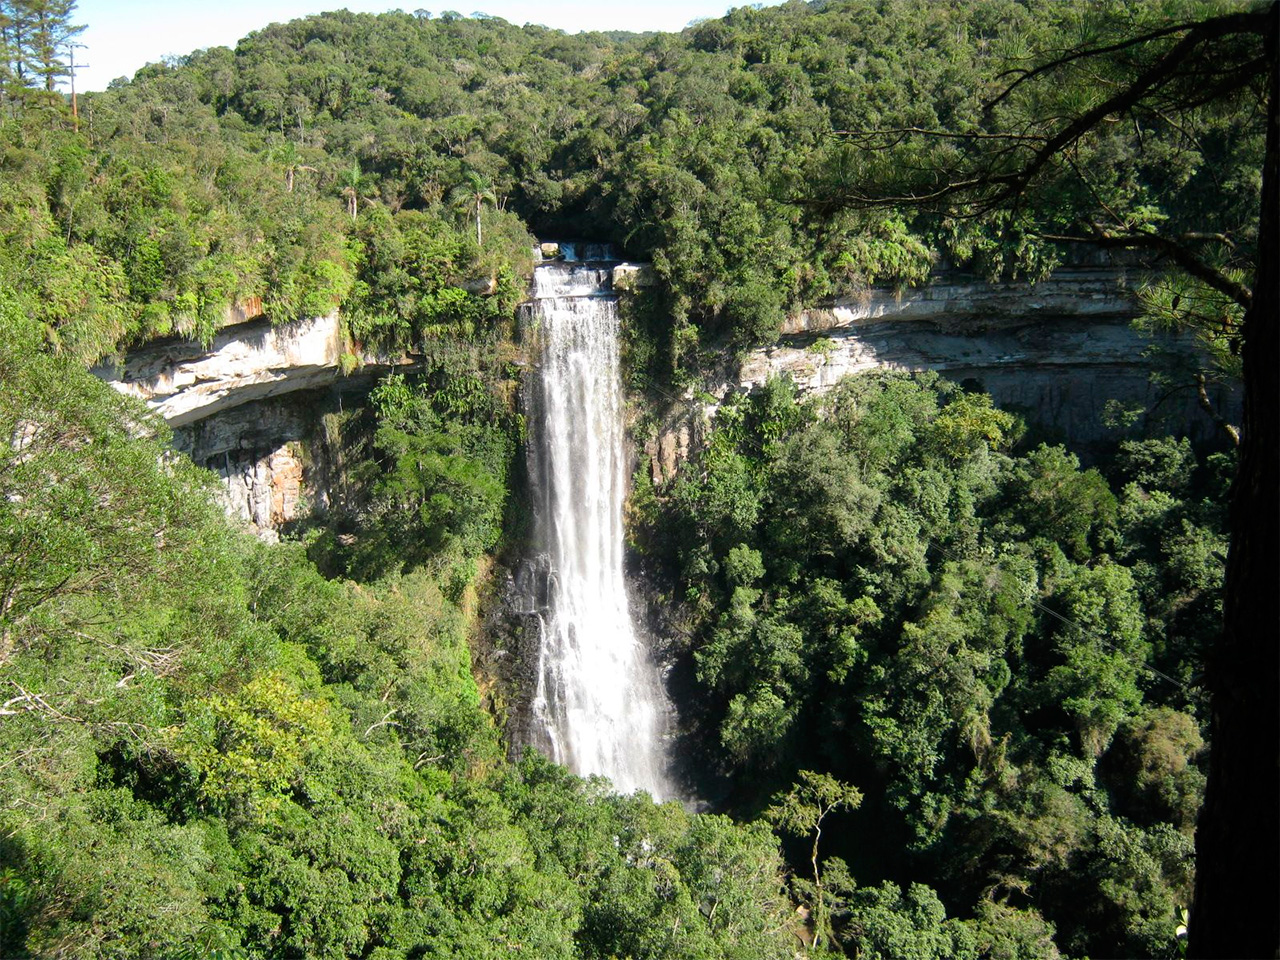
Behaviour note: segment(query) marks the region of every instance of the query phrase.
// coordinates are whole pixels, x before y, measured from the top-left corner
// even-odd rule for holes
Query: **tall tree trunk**
[[[1231,544],[1226,569],[1223,634],[1206,667],[1211,697],[1211,736],[1208,783],[1196,834],[1196,886],[1189,927],[1188,955],[1198,958],[1280,957],[1280,559],[1280,315],[1278,219],[1280,215],[1280,123],[1277,118],[1280,82],[1277,75],[1276,36],[1267,39],[1271,62],[1257,272],[1252,301],[1243,323],[1244,408],[1238,472],[1232,490],[1230,509]]]

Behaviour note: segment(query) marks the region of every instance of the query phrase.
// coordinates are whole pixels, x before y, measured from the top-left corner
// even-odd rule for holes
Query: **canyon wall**
[[[271,539],[280,528],[327,509],[336,495],[334,476],[341,465],[333,462],[340,446],[325,440],[326,416],[338,416],[354,406],[357,410],[375,379],[395,366],[412,363],[412,357],[351,352],[345,343],[339,318],[334,315],[274,326],[264,316],[246,320],[240,314],[223,327],[208,347],[179,337],[153,342],[130,353],[120,364],[100,366],[93,372],[120,392],[141,399],[173,429],[175,446],[222,478],[224,506],[262,536]]]
[[[1131,278],[1121,266],[1063,267],[1041,283],[993,283],[942,271],[928,285],[899,293],[874,290],[790,317],[776,343],[755,350],[722,371],[708,392],[718,402],[733,392],[750,392],[780,374],[791,377],[801,394],[823,394],[847,375],[873,370],[936,371],[949,379],[991,394],[998,405],[1020,413],[1039,438],[1069,443],[1089,460],[1108,444],[1131,434],[1182,432],[1198,443],[1215,442],[1215,424],[1200,408],[1192,377],[1202,358],[1192,337],[1172,335],[1146,336],[1131,325],[1137,311]],[[690,393],[645,446],[655,483],[668,478],[693,446],[718,403],[696,402]],[[1229,420],[1238,420],[1240,397],[1234,390],[1211,389],[1210,400]],[[1117,408],[1144,411],[1128,428],[1114,425]],[[1150,374],[1159,367],[1171,372],[1168,385],[1154,385]]]
[[[1114,404],[1147,411],[1127,429],[1130,434],[1174,430],[1202,443],[1215,440],[1213,420],[1200,410],[1189,374],[1173,374],[1167,387],[1154,387],[1149,376],[1155,367],[1196,369],[1199,357],[1193,340],[1181,336],[1146,337],[1130,325],[1136,310],[1131,277],[1121,266],[1064,267],[1039,284],[986,282],[945,270],[923,287],[901,292],[877,289],[789,317],[777,341],[727,364],[697,400],[692,391],[668,413],[663,428],[644,445],[655,481],[666,480],[697,445],[703,425],[728,393],[755,390],[771,376],[789,375],[802,393],[822,394],[847,374],[879,369],[909,371],[934,370],[955,381],[991,393],[997,403],[1021,413],[1041,438],[1066,441],[1086,455],[1125,435],[1107,423]],[[341,494],[343,442],[336,434],[338,421],[360,407],[376,377],[415,358],[354,352],[344,341],[340,320],[332,315],[274,327],[264,318],[233,318],[208,347],[178,338],[155,342],[130,353],[120,365],[94,371],[121,392],[141,398],[175,429],[175,445],[224,479],[227,509],[265,536],[332,505]],[[651,284],[651,270],[634,264],[613,265],[609,283],[620,292]],[[1239,417],[1239,396],[1219,388],[1209,398],[1230,421]]]

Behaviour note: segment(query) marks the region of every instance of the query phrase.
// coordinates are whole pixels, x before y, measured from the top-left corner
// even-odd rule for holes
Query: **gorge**
[[[791,317],[777,343],[748,353],[738,366],[726,361],[706,382],[713,399],[761,387],[771,376],[789,375],[803,392],[823,392],[845,375],[870,370],[936,370],[959,381],[967,379],[1025,416],[1030,423],[1085,450],[1121,435],[1104,423],[1109,402],[1149,409],[1149,431],[1162,419],[1182,425],[1197,442],[1212,442],[1216,427],[1201,411],[1189,380],[1168,390],[1153,386],[1148,356],[1155,347],[1169,364],[1194,362],[1198,350],[1192,338],[1141,333],[1130,325],[1137,308],[1130,289],[1137,278],[1132,268],[1097,266],[1064,267],[1039,284],[988,281],[941,271],[921,288],[903,293],[874,288],[858,299],[814,308]],[[339,408],[341,395],[358,406],[372,379],[396,367],[413,368],[413,355],[365,355],[350,373],[343,373],[340,320],[334,315],[272,329],[263,319],[226,326],[207,350],[190,341],[172,340],[131,352],[120,366],[99,367],[96,373],[121,392],[143,399],[177,431],[177,446],[224,478],[232,511],[264,532],[297,519],[329,502],[330,471],[314,440],[322,412]],[[669,477],[691,448],[708,410],[693,402],[691,392],[668,409],[659,434],[639,441],[655,478]],[[644,295],[645,267],[602,261],[588,268],[600,283],[624,297]],[[288,508],[272,515],[266,497],[296,474],[301,483]],[[1211,399],[1229,418],[1238,410],[1239,395],[1216,386]],[[307,445],[316,453],[307,463],[300,452]]]
[[[1154,338],[1133,328],[1132,274],[1122,267],[1097,264],[1062,268],[1041,283],[994,283],[943,271],[915,291],[869,290],[863,297],[802,312],[788,320],[777,343],[746,354],[699,402],[690,391],[667,407],[666,420],[649,437],[627,437],[618,350],[619,298],[645,296],[648,266],[621,263],[606,245],[586,247],[579,261],[571,244],[541,246],[553,258],[535,261],[528,300],[520,308],[526,368],[523,378],[532,532],[506,604],[529,625],[508,700],[514,751],[528,744],[578,773],[606,775],[620,791],[645,790],[657,799],[677,796],[664,756],[673,718],[658,670],[635,629],[624,575],[622,512],[637,454],[656,483],[668,482],[703,445],[719,405],[783,375],[803,394],[822,395],[847,376],[868,371],[938,371],[987,391],[1050,436],[1066,437],[1081,452],[1115,441],[1117,434],[1103,422],[1109,404],[1149,406],[1157,399],[1146,355],[1157,342],[1165,355],[1193,360],[1198,348],[1188,338]],[[267,538],[310,517],[322,517],[341,496],[342,444],[323,440],[320,420],[338,410],[362,410],[372,380],[394,369],[414,370],[414,355],[366,355],[357,369],[343,373],[340,322],[335,316],[272,329],[259,320],[226,327],[208,350],[177,341],[131,353],[119,368],[98,371],[116,390],[142,398],[175,427],[178,447],[223,478],[227,509]],[[1159,403],[1158,416],[1178,423],[1201,443],[1214,442],[1213,426],[1186,389]],[[1230,416],[1239,399],[1223,389],[1213,398]]]
[[[68,102],[40,30],[75,30],[73,3],[0,0],[0,956],[98,960],[421,957],[698,960],[1006,960],[1011,957],[1269,955],[1275,952],[1275,544],[1274,278],[1275,0],[1223,7],[1182,0],[850,0],[743,7],[672,34],[568,33],[483,15],[332,12],[262,27],[235,45],[172,58]]]

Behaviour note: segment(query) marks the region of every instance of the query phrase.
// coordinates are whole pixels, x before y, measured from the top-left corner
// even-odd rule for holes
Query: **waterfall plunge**
[[[578,773],[607,775],[619,791],[646,790],[660,800],[675,795],[666,777],[663,737],[669,712],[659,675],[638,638],[630,613],[623,571],[623,505],[626,481],[622,395],[618,359],[618,317],[608,269],[584,264],[552,264],[536,268],[532,317],[542,342],[542,366],[531,397],[530,471],[535,494],[537,534],[545,551],[546,578],[541,615],[536,687],[532,708],[532,738],[551,758]]]

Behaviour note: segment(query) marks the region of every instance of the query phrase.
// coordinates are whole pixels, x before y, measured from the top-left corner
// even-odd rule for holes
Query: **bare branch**
[[[1184,242],[1197,241],[1211,241],[1220,243],[1231,249],[1235,249],[1236,245],[1234,241],[1226,235],[1221,233],[1217,233],[1193,231],[1189,231],[1182,234],[1179,239]]]
[[[1194,26],[1171,50],[1124,88],[1084,113],[1044,143],[1026,167],[1011,176],[992,178],[992,182],[1006,182],[1006,188],[994,198],[995,203],[1004,202],[1023,190],[1056,154],[1079,139],[1109,116],[1126,112],[1151,91],[1169,82],[1183,63],[1203,44],[1222,37],[1241,33],[1258,34],[1266,29],[1268,17],[1267,13],[1239,13],[1206,20]]]
[[[67,721],[81,723],[85,722],[82,718],[68,715],[47,702],[46,696],[67,696],[71,694],[52,694],[42,695],[29,692],[14,680],[10,680],[10,684],[19,692],[18,696],[4,702],[0,707],[0,716],[13,716],[28,712],[35,712],[57,721]],[[19,709],[9,709],[16,706]]]
[[[1050,162],[1100,124],[1134,109],[1147,97],[1177,79],[1182,68],[1206,44],[1225,37],[1242,34],[1264,35],[1269,28],[1270,12],[1230,13],[1191,25],[1182,24],[1122,43],[1118,50],[1161,36],[1186,32],[1174,45],[1129,83],[1078,116],[1067,118],[1064,126],[1055,133],[1034,138],[1028,134],[997,135],[980,133],[952,134],[948,138],[977,142],[992,136],[1010,144],[1035,143],[1040,144],[1024,165],[1012,171],[996,172],[989,157],[983,170],[972,176],[890,196],[871,196],[860,192],[829,199],[810,198],[792,199],[795,204],[817,207],[854,207],[869,208],[896,205],[930,206],[952,197],[975,194],[971,203],[975,216],[991,211],[1018,198]],[[1225,71],[1227,79],[1213,88],[1214,97],[1249,81],[1259,61]],[[945,132],[902,128],[885,132],[899,141],[909,135],[942,136]],[[1085,55],[1109,52],[1110,47],[1070,54],[1066,59],[1082,59]],[[1043,70],[1029,71],[1028,76],[1043,74]],[[1042,123],[1060,118],[1041,118]]]
[[[362,736],[362,739],[367,739],[370,733],[375,729],[381,726],[387,725],[400,727],[402,725],[389,719],[397,712],[397,707],[389,711],[378,721],[372,724],[367,728]]]
[[[1206,412],[1222,432],[1229,438],[1233,445],[1238,448],[1240,443],[1240,434],[1238,429],[1224,419],[1214,406],[1207,393],[1204,373],[1197,373],[1195,379],[1199,406]]]

